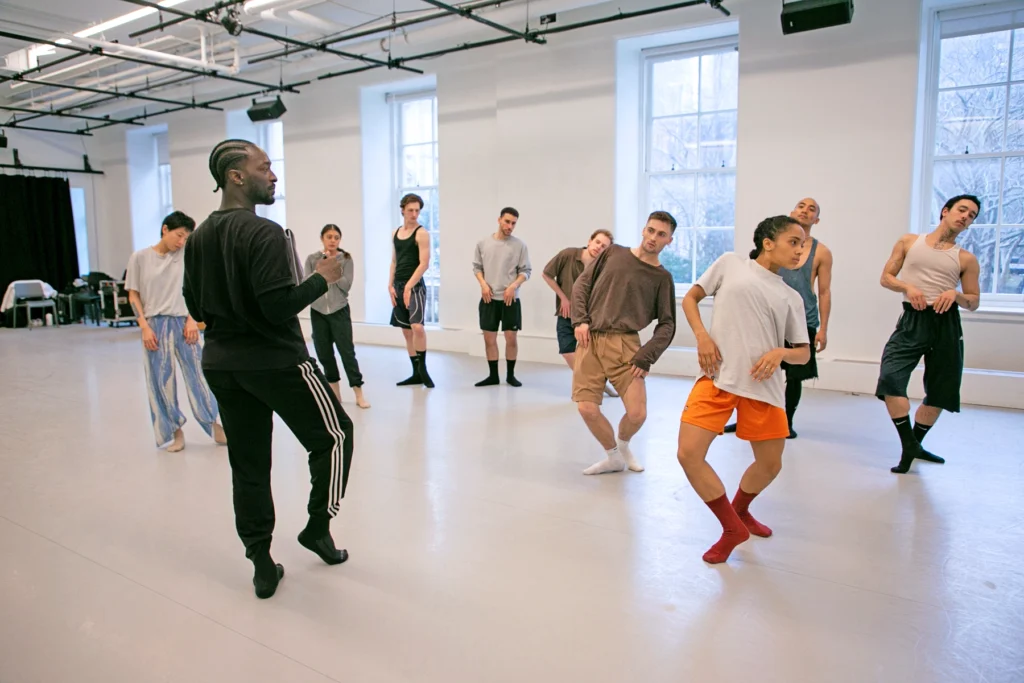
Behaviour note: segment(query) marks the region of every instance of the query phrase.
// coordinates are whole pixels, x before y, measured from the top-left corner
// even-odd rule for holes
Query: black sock
[[[409,357],[412,367],[412,375],[408,378],[397,383],[397,386],[406,386],[419,384],[423,383],[420,377],[420,358],[418,354]]]
[[[785,401],[787,418],[790,431],[792,431],[793,419],[802,394],[802,382],[794,380],[786,382],[785,395]]]
[[[933,426],[917,422],[914,426],[913,433],[916,440],[921,443],[926,435]],[[941,457],[930,452],[922,447],[920,453],[917,457],[928,462],[942,464],[946,461]]]
[[[489,374],[487,378],[475,384],[475,386],[489,386],[499,384],[498,365],[498,360],[488,360],[489,370]]]
[[[428,372],[425,360],[427,351],[425,350],[417,352],[419,377],[427,388],[432,388],[435,386]]]
[[[890,470],[894,473],[898,473],[902,474],[908,472],[913,459],[920,453],[920,446],[914,434],[909,415],[892,419],[900,437],[902,445],[902,451],[900,463]]]
[[[922,443],[924,438],[933,425],[928,425],[917,422],[913,427],[913,434],[918,443]]]
[[[506,359],[507,369],[507,383],[515,387],[521,386],[521,382],[516,378],[514,372],[516,361],[511,359]]]

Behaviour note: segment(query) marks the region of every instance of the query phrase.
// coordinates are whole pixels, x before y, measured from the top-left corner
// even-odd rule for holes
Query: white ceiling
[[[392,11],[398,21],[438,13],[438,9],[421,0],[273,0],[274,18],[261,13],[263,8],[239,15],[243,26],[310,43],[374,26],[382,29],[373,35],[338,44],[331,47],[380,60],[391,54],[400,57],[502,35],[499,30],[456,16],[408,27],[394,44],[388,42]],[[71,113],[124,118],[166,108],[159,103],[127,99],[99,103],[100,95],[58,87],[62,84],[93,88],[106,92],[146,88],[145,95],[173,100],[210,99],[254,91],[260,87],[200,76],[174,85],[189,74],[173,69],[90,55],[31,74],[28,79],[55,83],[55,87],[31,83],[0,82],[0,105],[39,109],[62,109]],[[156,50],[159,63],[220,68],[224,73],[262,84],[306,80],[318,74],[364,66],[366,62],[308,50],[288,57],[251,64],[248,60],[283,49],[279,41],[245,33],[235,38],[219,25],[191,20],[132,39],[129,34],[159,23],[155,13],[75,43],[80,49],[97,45],[106,51],[114,49],[124,55],[152,59],[153,55],[126,51],[130,46]],[[0,30],[41,39],[55,40],[141,8],[123,0],[0,0]],[[500,5],[478,11],[480,15],[520,30],[529,15],[532,28],[541,14],[558,11],[560,20],[576,10],[597,12],[603,16],[638,8],[669,4],[669,0],[503,0]],[[21,53],[32,44],[0,36],[0,75],[11,75],[25,69]],[[51,128],[80,129],[86,123],[72,119],[47,117],[31,123]],[[173,9],[189,12],[211,7],[215,0],[187,0]],[[41,65],[70,53],[58,47],[52,54],[40,57]],[[4,110],[0,112],[0,124],[24,115]],[[453,4],[477,3],[481,0],[447,0]],[[297,10],[301,15],[282,16],[285,12]],[[165,21],[175,16],[164,13]]]

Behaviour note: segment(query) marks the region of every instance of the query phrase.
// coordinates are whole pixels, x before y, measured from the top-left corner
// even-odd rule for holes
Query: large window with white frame
[[[275,203],[270,205],[257,205],[256,210],[258,215],[273,221],[283,227],[287,227],[286,222],[286,198],[285,165],[283,135],[283,121],[275,121],[256,123],[256,144],[265,151],[271,163],[271,169],[277,178],[275,189]]]
[[[672,273],[677,286],[694,283],[718,257],[734,248],[736,162],[737,158],[738,50],[736,38],[644,51],[642,93],[645,124],[640,194],[643,210],[641,225],[651,211],[666,210],[678,221],[673,243],[661,253],[662,264]]]
[[[978,195],[983,205],[973,226],[959,239],[959,244],[977,257],[981,267],[980,282],[983,304],[1019,306],[1024,304],[1024,10],[990,5],[982,7],[941,12],[930,36],[924,150],[925,156],[920,231],[930,230],[938,223],[942,206],[949,197],[965,193]]]
[[[420,215],[420,222],[430,235],[431,241],[430,265],[422,278],[428,292],[423,322],[436,325],[439,321],[440,273],[439,205],[437,98],[434,91],[389,96],[392,114],[393,168],[393,206],[397,209],[401,197],[412,192],[423,198],[425,204]]]

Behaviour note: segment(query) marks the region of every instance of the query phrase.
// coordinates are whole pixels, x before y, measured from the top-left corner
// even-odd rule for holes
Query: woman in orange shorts
[[[781,456],[789,430],[785,411],[784,374],[776,372],[782,361],[796,366],[808,362],[810,355],[803,303],[799,294],[778,275],[779,268],[795,268],[801,257],[806,235],[799,222],[785,215],[762,220],[754,233],[754,247],[748,259],[732,252],[721,256],[686,294],[681,306],[697,340],[697,350],[702,374],[692,389],[683,412],[678,439],[678,459],[692,487],[722,523],[723,536],[702,557],[711,564],[725,562],[734,548],[752,535],[771,536],[771,530],[752,517],[748,509],[752,500],[771,483],[781,469]],[[731,504],[719,477],[705,459],[711,443],[721,433],[734,409],[738,412],[736,435],[751,443],[755,461],[743,475]],[[703,327],[697,303],[707,296],[714,296],[713,318],[710,332]]]

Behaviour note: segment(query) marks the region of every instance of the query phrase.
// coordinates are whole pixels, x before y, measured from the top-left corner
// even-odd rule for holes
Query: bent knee
[[[577,403],[578,410],[583,419],[588,420],[599,418],[601,415],[600,405],[589,401],[581,401]]]
[[[626,416],[628,420],[634,423],[642,423],[646,420],[647,414],[646,406],[639,408],[627,409]]]

